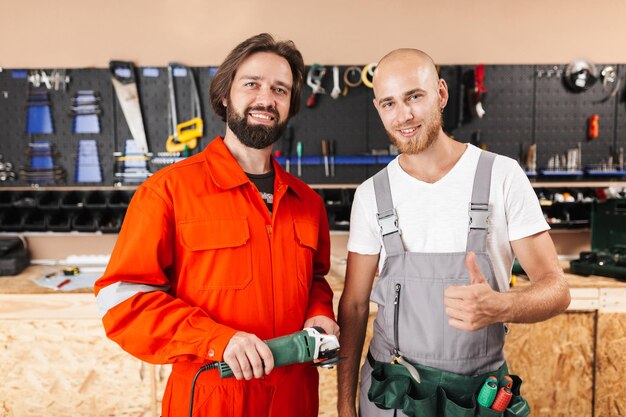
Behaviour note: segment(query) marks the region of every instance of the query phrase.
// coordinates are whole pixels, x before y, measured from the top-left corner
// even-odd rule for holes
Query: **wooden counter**
[[[123,351],[105,336],[95,304],[95,298],[90,288],[68,292],[56,291],[37,286],[31,279],[51,271],[51,267],[31,266],[20,275],[12,277],[0,277],[0,348],[3,360],[0,364],[0,374],[5,376],[0,388],[0,416],[38,417],[42,415],[57,417],[72,415],[109,416],[157,416],[168,368],[143,364]],[[542,323],[530,324],[512,324],[505,348],[511,372],[519,374],[525,381],[522,390],[533,408],[532,416],[551,416],[603,417],[626,416],[626,386],[623,382],[626,360],[626,283],[614,279],[594,276],[588,277],[566,274],[573,300],[568,312]],[[320,417],[336,416],[336,371],[321,369],[320,374]],[[334,254],[331,272],[327,278],[335,293],[335,306],[343,289],[345,262],[342,257]],[[372,322],[376,312],[376,305],[372,303],[367,338],[371,337]],[[522,279],[518,279],[518,287],[529,284]]]
[[[519,373],[525,383],[521,389],[533,408],[532,416],[588,416],[601,417],[626,416],[626,386],[623,382],[626,368],[626,283],[612,278],[594,276],[584,277],[568,273],[569,266],[563,263],[572,301],[566,313],[541,323],[527,324],[511,324],[504,351],[512,373]],[[518,288],[530,284],[522,278],[517,283]]]
[[[31,265],[25,269],[22,273],[14,276],[0,276],[0,294],[57,294],[86,293],[93,294],[93,288],[87,288],[68,291],[60,291],[54,290],[37,285],[33,280],[40,278],[44,275],[53,272],[62,270],[62,267]]]

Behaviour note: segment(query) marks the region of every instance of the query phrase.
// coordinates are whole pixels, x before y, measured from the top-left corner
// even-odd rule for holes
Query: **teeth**
[[[401,132],[402,133],[406,134],[414,132],[417,129],[415,128],[411,128],[409,129],[404,129],[400,130]]]
[[[251,113],[250,115],[255,118],[266,120],[272,120],[273,118],[269,116],[262,114],[253,114]]]

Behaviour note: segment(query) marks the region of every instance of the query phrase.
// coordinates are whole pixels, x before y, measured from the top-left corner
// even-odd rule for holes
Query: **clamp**
[[[372,84],[375,68],[376,70],[377,64],[378,63],[368,63],[363,69],[361,75],[361,79],[364,85],[369,88],[373,88],[373,82]]]
[[[346,96],[349,88],[355,88],[361,85],[363,81],[362,80],[362,68],[355,66],[349,66],[344,72],[343,77],[344,85],[343,95]],[[356,73],[356,81],[351,81],[350,76]]]
[[[326,71],[325,67],[319,64],[313,64],[310,69],[307,75],[307,84],[312,90],[312,94],[308,98],[306,102],[307,107],[311,108],[315,106],[316,102],[316,98],[317,94],[326,94],[325,89],[321,85],[322,80],[325,75]]]
[[[191,69],[183,65],[171,62],[168,66],[169,113],[170,129],[170,134],[166,142],[166,151],[172,153],[183,152],[187,149],[194,149],[197,145],[197,140],[203,136],[203,121],[201,117],[200,101],[195,79]],[[176,96],[174,82],[174,68],[184,68],[189,77],[190,82],[192,113],[192,118],[184,122],[179,124],[177,119]]]

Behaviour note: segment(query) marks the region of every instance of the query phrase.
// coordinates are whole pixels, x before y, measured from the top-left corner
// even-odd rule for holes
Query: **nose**
[[[403,103],[397,107],[398,109],[398,113],[397,118],[398,124],[402,124],[413,119],[414,117],[413,113],[412,108],[408,103]]]
[[[255,104],[267,107],[276,107],[272,89],[268,86],[264,86],[260,88],[259,87],[258,91]]]

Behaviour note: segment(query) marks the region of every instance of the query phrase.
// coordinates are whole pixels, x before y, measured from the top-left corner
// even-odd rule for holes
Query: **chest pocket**
[[[185,254],[190,270],[186,272],[194,275],[194,280],[198,280],[198,286],[199,290],[232,289],[241,289],[248,285],[252,278],[252,268],[249,225],[247,219],[216,219],[187,222],[179,224],[183,247],[189,252]]]
[[[313,271],[313,264],[314,254],[317,249],[319,230],[319,225],[313,222],[301,221],[294,221],[295,235],[297,243],[296,247],[296,258],[298,269],[298,276],[301,283],[307,288],[311,286]]]

